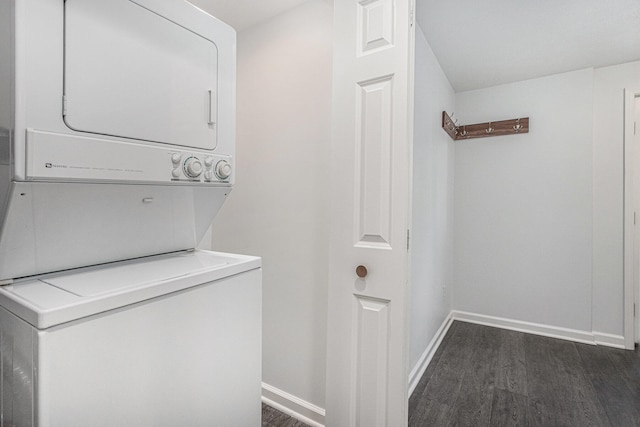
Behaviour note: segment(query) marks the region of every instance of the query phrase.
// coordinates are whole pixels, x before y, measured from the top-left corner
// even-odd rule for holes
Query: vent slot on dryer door
[[[214,42],[198,34],[128,0],[66,0],[65,4],[64,119],[67,126],[78,131],[212,150],[216,147],[216,117],[211,117],[216,111],[218,50]]]

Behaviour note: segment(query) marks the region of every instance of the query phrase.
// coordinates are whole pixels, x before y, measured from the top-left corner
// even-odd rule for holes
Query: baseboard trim
[[[454,320],[458,320],[482,325],[495,327],[543,336],[567,340],[587,344],[595,345],[595,341],[592,333],[585,331],[576,330],[529,322],[465,312],[454,310],[452,313]]]
[[[262,402],[312,427],[324,427],[325,417],[325,410],[304,400],[299,398],[268,384],[263,382],[262,385]]]
[[[408,395],[411,396],[427,368],[453,321],[452,313],[449,313],[425,350],[409,375],[409,388]]]
[[[458,320],[466,322],[495,327],[527,333],[570,341],[592,345],[600,345],[617,348],[624,348],[624,337],[610,334],[577,330],[523,321],[484,315],[454,310],[452,313],[453,320]]]
[[[624,336],[598,332],[593,331],[594,342],[598,345],[607,346],[622,349],[626,349]]]

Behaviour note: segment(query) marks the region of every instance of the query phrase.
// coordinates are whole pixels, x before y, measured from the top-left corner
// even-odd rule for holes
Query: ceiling
[[[486,87],[591,67],[599,67],[640,60],[640,0],[417,0],[417,20],[455,91],[462,91]],[[332,1],[328,0],[189,0],[194,4],[231,25],[239,32],[307,1]]]
[[[212,15],[234,27],[237,31],[241,31],[259,23],[269,19],[287,10],[306,2],[307,0],[187,0]]]
[[[417,0],[417,20],[455,91],[461,91],[487,87],[590,67],[599,67],[640,60],[640,0],[448,0]]]

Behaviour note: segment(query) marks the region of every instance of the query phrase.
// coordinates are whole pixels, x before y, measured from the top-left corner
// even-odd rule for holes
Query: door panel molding
[[[360,56],[372,53],[384,49],[392,47],[394,43],[395,26],[394,25],[394,2],[391,0],[365,0],[358,3],[358,43]]]
[[[356,153],[356,205],[356,246],[391,249],[391,186],[392,162],[393,91],[394,75],[389,75],[358,83],[359,88],[356,103]]]
[[[354,307],[354,322],[356,326],[356,335],[353,339],[354,348],[352,352],[354,368],[353,370],[355,383],[353,388],[355,395],[353,399],[352,413],[356,414],[355,424],[365,426],[383,426],[386,419],[388,396],[387,380],[389,341],[389,301],[385,300],[356,295]]]

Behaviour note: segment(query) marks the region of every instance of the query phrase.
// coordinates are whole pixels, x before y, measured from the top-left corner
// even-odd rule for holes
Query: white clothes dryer
[[[233,186],[235,179],[235,126],[236,30],[184,0],[4,0],[0,2],[0,281],[5,283],[28,276],[163,253],[196,248]]]

